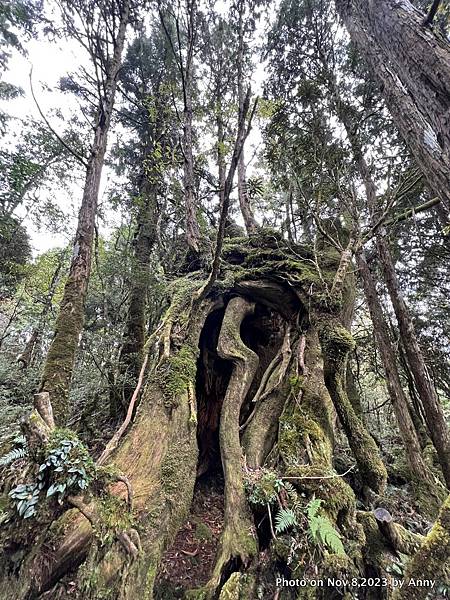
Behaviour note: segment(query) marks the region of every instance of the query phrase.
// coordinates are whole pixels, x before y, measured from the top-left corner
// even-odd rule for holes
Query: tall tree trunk
[[[435,389],[428,375],[424,360],[415,333],[414,326],[407,307],[400,290],[390,250],[384,237],[382,228],[378,228],[376,232],[377,249],[390,297],[393,304],[409,364],[413,373],[416,386],[423,404],[431,437],[437,452],[447,486],[450,486],[450,436],[440,402]],[[365,159],[361,144],[350,121],[333,73],[329,73],[329,83],[337,113],[346,131],[360,176],[364,185],[368,207],[371,214],[372,222],[376,224],[380,210],[377,201],[376,186],[370,168]]]
[[[363,284],[365,296],[368,305],[383,366],[386,376],[386,383],[393,408],[395,413],[401,436],[405,446],[406,457],[412,473],[417,477],[423,480],[427,480],[427,469],[422,457],[420,443],[412,420],[409,412],[408,401],[403,389],[398,371],[396,357],[389,336],[389,332],[378,296],[373,278],[362,250],[357,256],[357,263]]]
[[[15,599],[69,597],[64,575],[70,573],[70,595],[88,600],[99,600],[107,595],[119,599],[166,597],[161,580],[164,570],[164,554],[188,516],[195,488],[199,446],[216,438],[225,478],[225,511],[215,567],[210,565],[201,589],[191,590],[187,597],[208,599],[250,586],[243,598],[253,598],[259,585],[270,598],[276,593],[275,582],[265,576],[276,569],[290,570],[289,550],[294,536],[301,544],[310,543],[301,528],[271,536],[270,521],[288,507],[302,519],[309,499],[320,499],[322,512],[343,542],[338,562],[329,559],[329,553],[314,553],[317,574],[363,576],[365,567],[362,550],[370,542],[356,516],[354,492],[333,469],[333,411],[330,390],[366,482],[376,490],[384,489],[386,474],[376,446],[355,415],[343,392],[346,356],[353,342],[335,314],[323,313],[323,293],[316,292],[317,274],[311,271],[312,251],[300,247],[290,248],[270,231],[263,241],[252,238],[244,245],[241,238],[230,239],[223,257],[223,277],[210,295],[193,306],[191,297],[202,281],[188,276],[179,280],[172,290],[172,303],[153,339],[155,350],[144,393],[134,421],[109,457],[117,468],[96,467],[95,482],[83,497],[72,497],[56,510],[55,519],[74,505],[80,513],[69,511],[48,530],[43,530],[31,554],[27,554],[30,535],[37,535],[25,522],[13,518],[0,533],[6,556],[0,563],[1,582]],[[328,254],[322,267],[331,278],[337,266]],[[212,403],[221,420],[209,418]],[[236,279],[229,276],[236,273],[236,265],[242,266],[242,274]],[[192,585],[189,578],[182,583],[185,593]],[[259,555],[256,532],[264,546]],[[37,509],[46,511],[54,505],[45,503]],[[113,483],[119,468],[125,476]],[[267,252],[274,261],[267,270]],[[45,436],[49,428],[40,416]],[[377,548],[384,546],[375,534]],[[30,426],[40,419],[35,413]],[[266,568],[260,573],[262,557]],[[343,294],[344,305],[350,295]]]
[[[243,138],[238,142],[242,144],[242,149],[239,158],[237,170],[238,172],[238,194],[239,204],[246,228],[247,234],[255,233],[257,229],[257,223],[251,205],[247,190],[246,171],[244,149],[245,140]],[[238,22],[238,50],[237,73],[238,107],[238,123],[241,119],[243,114],[245,98],[244,83],[244,23],[243,23],[245,7],[245,0],[240,0],[238,8],[239,13]],[[242,129],[242,137],[246,130]]]
[[[194,56],[195,36],[197,24],[197,7],[196,0],[186,0],[187,22],[188,22],[187,33],[187,52],[186,63],[182,70],[184,107],[183,118],[183,142],[184,164],[184,174],[183,178],[185,209],[186,213],[186,238],[189,248],[197,254],[201,251],[199,246],[200,238],[200,233],[197,216],[197,204],[195,190],[193,144],[193,72],[194,66],[193,62]]]
[[[148,279],[150,268],[150,260],[156,237],[157,209],[157,185],[150,182],[144,174],[139,199],[139,206],[134,244],[134,251],[131,289],[124,334],[124,342],[119,355],[118,381],[114,387],[115,391],[112,399],[111,414],[117,417],[125,413],[137,382],[143,358],[143,351],[146,333],[146,324],[145,319],[147,303]]]
[[[41,385],[41,391],[49,392],[56,422],[61,425],[65,423],[69,412],[68,397],[75,356],[84,322],[84,306],[90,275],[95,221],[100,183],[107,143],[107,139],[115,97],[118,73],[121,65],[127,24],[129,19],[129,1],[124,0],[113,55],[106,78],[104,95],[100,100],[100,104],[91,152],[89,157],[82,201],[78,218],[78,222],[69,274],[65,287],[55,328],[55,334],[46,358]]]
[[[447,219],[450,211],[450,49],[448,43],[430,28],[423,25],[423,15],[413,7],[409,0],[337,0],[336,6],[352,38],[367,61],[382,88],[382,92],[394,120],[405,142],[409,147],[433,192],[441,199],[446,208]]]
[[[450,435],[441,404],[425,363],[423,355],[416,336],[414,324],[400,288],[388,243],[381,230],[377,238],[377,247],[380,257],[384,275],[390,298],[395,312],[407,359],[413,375],[416,387],[421,399],[425,414],[429,433],[435,447],[447,486],[450,488]]]

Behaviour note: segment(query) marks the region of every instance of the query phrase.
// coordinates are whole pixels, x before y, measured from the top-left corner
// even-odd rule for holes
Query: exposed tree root
[[[249,239],[224,249],[224,256],[239,257],[210,295],[192,307],[192,291],[199,288],[200,280],[188,277],[173,292],[172,303],[158,331],[156,356],[151,356],[145,388],[141,371],[142,398],[133,423],[130,417],[123,431],[108,445],[108,460],[123,476],[107,465],[100,468],[105,478],[104,492],[69,497],[62,516],[53,513],[54,523],[43,531],[33,553],[20,563],[17,576],[6,575],[1,582],[14,582],[14,600],[32,600],[46,592],[48,598],[70,571],[79,599],[98,600],[111,596],[120,600],[152,600],[161,558],[183,526],[190,511],[197,471],[199,446],[220,454],[225,483],[225,504],[222,533],[211,578],[201,589],[187,591],[187,596],[198,600],[213,597],[228,600],[255,598],[260,587],[276,598],[275,572],[280,568],[298,575],[363,575],[367,568],[383,574],[397,552],[412,554],[422,540],[387,519],[378,519],[370,512],[357,512],[355,492],[333,467],[335,409],[339,416],[365,484],[380,492],[384,489],[386,473],[375,444],[354,412],[345,391],[346,360],[354,342],[335,314],[323,313],[322,300],[310,307],[315,319],[305,309],[323,278],[332,279],[324,266],[320,277],[310,267],[312,259],[294,260],[279,248],[280,240],[272,236],[270,249],[253,248]],[[340,551],[309,540],[306,508],[312,500],[320,501],[320,514],[343,543]],[[37,449],[47,442],[53,427],[44,396],[37,402],[27,430]],[[433,568],[441,568],[439,548],[430,533],[418,554],[424,560],[432,555]],[[279,510],[295,508],[298,522],[285,532],[277,529]],[[448,541],[447,505],[434,529],[443,547]],[[265,483],[263,501],[250,497],[249,478]],[[314,589],[307,598],[327,598]],[[204,469],[219,467],[212,459]],[[415,563],[412,559],[407,573],[414,573]],[[246,421],[240,440],[240,419]],[[196,554],[195,544],[183,550]],[[202,585],[205,579],[196,578],[195,585]],[[213,553],[210,547],[208,573]]]
[[[319,336],[323,353],[324,363],[324,378],[335,408],[357,462],[363,481],[377,493],[382,493],[386,487],[387,477],[387,471],[381,459],[378,447],[355,412],[347,396],[345,385],[345,378],[348,354],[354,347],[354,342],[351,335],[337,319],[326,317],[319,321]]]
[[[261,466],[274,444],[278,430],[278,421],[289,393],[289,378],[287,374],[291,360],[291,332],[289,326],[285,333],[281,349],[269,365],[264,374],[257,392],[253,400],[256,404],[245,424],[246,430],[243,436],[242,442],[248,466],[255,469]]]
[[[242,342],[240,335],[240,328],[245,317],[253,313],[254,305],[239,296],[230,300],[226,309],[219,338],[218,353],[223,359],[232,360],[234,367],[222,407],[219,436],[221,456],[225,482],[225,496],[224,529],[220,541],[217,559],[212,576],[206,587],[210,595],[219,587],[223,572],[232,559],[245,567],[257,551],[257,547],[253,524],[245,493],[242,471],[243,457],[239,436],[239,420],[241,407],[255,375],[259,360],[257,355]]]
[[[423,542],[418,551],[408,563],[405,574],[403,587],[394,594],[394,600],[423,600],[430,590],[429,586],[416,584],[416,582],[425,580],[432,581],[440,581],[450,586],[450,566],[449,562],[450,550],[450,496],[448,496],[442,507],[437,520]]]

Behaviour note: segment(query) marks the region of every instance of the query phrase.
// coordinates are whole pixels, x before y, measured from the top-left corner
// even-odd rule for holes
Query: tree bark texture
[[[376,290],[375,282],[371,273],[363,252],[360,252],[357,257],[357,263],[362,280],[366,301],[369,309],[382,362],[386,377],[386,383],[402,439],[405,446],[406,457],[412,473],[420,479],[425,481],[428,479],[427,468],[422,457],[421,448],[419,441],[408,407],[408,401],[402,386],[397,366],[396,356],[390,340],[388,327],[384,318],[383,311]]]
[[[255,233],[257,229],[257,223],[255,219],[247,189],[245,158],[244,148],[245,138],[245,128],[243,128],[241,133],[239,142],[242,146],[237,168],[238,174],[238,195],[239,203],[247,234]],[[243,118],[244,104],[245,100],[244,81],[244,23],[243,23],[245,7],[245,0],[240,0],[238,4],[238,46],[237,69],[238,107],[238,122]]]
[[[437,452],[447,486],[449,485],[450,437],[440,402],[435,389],[429,377],[423,356],[419,346],[410,314],[400,290],[390,250],[382,229],[378,228],[375,234],[378,254],[385,281],[396,315],[408,362],[414,377],[415,383],[423,404],[431,437]],[[376,186],[369,166],[366,161],[361,144],[350,121],[333,74],[329,75],[330,90],[333,96],[337,113],[343,124],[350,142],[355,161],[365,189],[366,198],[372,221],[372,225],[376,225],[380,210],[377,200]],[[399,396],[401,386],[393,371],[395,367],[395,361],[388,360],[392,378],[388,378],[388,390],[394,394],[391,398],[397,416],[403,423],[398,422],[404,441],[413,453],[409,460],[417,475],[420,470],[422,479],[425,474],[424,464],[420,457],[419,449],[411,436],[412,431],[407,421],[405,397]],[[374,325],[382,356],[384,369],[387,365],[384,359],[388,350],[389,338],[381,307],[377,307],[378,300],[371,276],[362,252],[359,252],[358,264],[360,268],[365,292],[372,318],[377,320],[379,327]]]
[[[117,405],[111,407],[113,414],[124,414],[135,388],[143,358],[143,352],[146,334],[146,314],[149,272],[151,256],[156,239],[157,207],[157,197],[158,185],[150,182],[144,174],[139,200],[139,206],[134,244],[134,250],[132,276],[132,282],[124,335],[124,342],[119,355],[119,378],[115,396]]]
[[[79,213],[69,274],[65,287],[55,328],[55,333],[46,358],[41,384],[41,391],[49,392],[57,424],[64,425],[67,419],[69,410],[68,397],[75,356],[84,322],[84,308],[91,268],[95,221],[100,183],[107,143],[108,134],[115,97],[118,73],[122,62],[122,56],[130,9],[128,0],[123,5],[113,55],[106,78],[104,96],[101,98],[93,142],[88,162],[82,201]]]
[[[381,233],[377,237],[377,246],[386,283],[396,316],[406,355],[424,410],[429,433],[435,447],[447,487],[450,487],[450,434],[439,398],[426,366],[424,357],[418,342],[413,321],[408,307],[400,289],[391,254],[386,238]]]
[[[390,112],[405,142],[409,147],[433,192],[443,201],[448,215],[450,208],[450,49],[448,43],[430,28],[423,26],[423,15],[407,0],[337,0],[336,6],[352,38],[367,61],[380,85]]]
[[[194,39],[196,29],[197,15],[197,9],[196,0],[186,0],[186,9],[188,26],[187,31],[187,53],[185,66],[182,66],[183,72],[183,96],[184,100],[183,123],[183,138],[184,172],[183,178],[185,209],[186,213],[186,239],[189,248],[197,254],[199,253],[200,233],[198,222],[194,170],[193,141],[193,71],[194,67],[193,62],[195,40]]]
[[[56,511],[53,524],[40,528],[41,520],[32,524],[13,520],[0,533],[5,558],[0,562],[0,589],[8,589],[15,600],[73,598],[99,600],[109,595],[119,600],[165,598],[161,584],[163,557],[188,517],[196,487],[199,447],[216,439],[224,478],[225,507],[217,556],[201,588],[192,590],[186,580],[185,598],[228,598],[233,589],[245,600],[254,599],[257,586],[263,586],[269,598],[277,592],[271,573],[281,565],[290,570],[288,558],[293,531],[273,537],[269,523],[275,512],[289,506],[287,487],[277,492],[281,482],[290,483],[289,494],[303,504],[312,498],[321,499],[321,510],[342,538],[343,555],[317,553],[313,548],[316,573],[365,576],[364,548],[370,543],[364,532],[370,529],[359,522],[354,493],[345,479],[334,471],[334,405],[348,435],[363,481],[382,492],[385,476],[378,450],[344,395],[346,357],[354,342],[339,320],[323,309],[322,294],[316,303],[315,286],[321,285],[319,274],[313,268],[312,251],[296,246],[294,254],[271,230],[264,239],[226,239],[221,274],[210,294],[196,303],[191,302],[204,280],[193,273],[174,282],[171,305],[147,347],[153,348],[141,401],[133,423],[110,456],[108,465],[97,465],[97,475],[110,478],[100,494],[94,487],[83,495],[72,495]],[[29,421],[43,452],[52,430],[42,415]],[[251,484],[270,499],[275,492],[270,509],[265,502],[256,508],[248,489]],[[321,271],[328,279],[334,276],[340,265],[326,257]],[[309,543],[302,529],[298,534],[298,543]],[[384,547],[374,523],[377,547]],[[27,552],[31,534],[34,538],[33,552]],[[344,302],[351,296],[348,289],[342,296]],[[39,405],[43,413],[48,396]],[[375,572],[384,572],[377,562]],[[314,315],[311,320],[309,310],[313,305]]]

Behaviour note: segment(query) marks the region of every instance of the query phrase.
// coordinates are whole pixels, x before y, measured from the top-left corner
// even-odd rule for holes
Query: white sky
[[[79,110],[77,102],[73,96],[60,92],[56,89],[60,78],[77,69],[83,59],[77,44],[60,41],[40,40],[32,40],[26,44],[27,56],[14,51],[8,64],[8,70],[4,77],[5,81],[20,87],[25,93],[12,101],[0,101],[1,108],[10,115],[19,119],[30,117],[38,121],[42,121],[39,111],[32,97],[30,85],[30,73],[31,73],[34,92],[41,109],[56,131],[62,132],[63,122],[52,115],[52,110],[59,109],[64,117],[68,118]],[[52,233],[43,228],[39,229],[33,219],[26,216],[23,207],[18,212],[18,216],[24,217],[24,223],[31,238],[31,243],[35,253],[40,253],[52,248],[67,244],[75,231],[77,214],[82,194],[82,186],[74,184],[68,192],[61,188],[54,190],[52,201],[68,216],[64,224],[68,233]],[[20,120],[11,119],[9,124],[11,138],[19,138],[21,125]],[[109,174],[105,168],[101,189],[101,195],[105,188],[105,180]]]

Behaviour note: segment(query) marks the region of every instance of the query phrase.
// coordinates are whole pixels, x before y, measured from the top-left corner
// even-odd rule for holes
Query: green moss
[[[339,556],[335,554],[329,554],[324,557],[323,564],[321,571],[321,576],[325,578],[331,578],[346,579],[359,576],[359,572],[355,565],[349,556]]]
[[[304,385],[305,381],[305,377],[304,376],[294,375],[296,376],[291,376],[289,379],[289,385],[292,392],[293,393],[297,395],[303,390]]]
[[[275,539],[271,541],[271,549],[275,557],[283,562],[287,564],[290,555],[291,549],[291,541],[285,536],[279,536]]]
[[[177,406],[181,397],[195,381],[197,365],[198,349],[185,344],[174,354],[170,356],[166,363],[161,369],[159,380],[160,384],[169,406]]]
[[[321,290],[324,282],[328,287],[332,284],[339,261],[339,257],[331,257],[324,253],[324,257],[319,256],[320,269],[316,266],[315,255],[311,248],[304,246],[297,246],[293,249],[287,245],[279,233],[271,230],[262,229],[257,237],[241,238],[231,238],[225,242],[222,255],[225,263],[221,274],[223,281],[227,281],[227,270],[234,269],[233,282],[244,280],[261,278],[266,276],[272,277],[275,272],[281,278],[287,281],[314,304],[322,292],[323,298],[327,297],[326,290]],[[314,285],[314,295],[310,294],[311,285]],[[223,285],[218,281],[216,287]]]
[[[264,506],[273,503],[277,497],[281,482],[277,473],[266,468],[262,468],[254,472],[248,472],[244,480],[244,485],[249,503],[255,506]]]
[[[394,595],[395,600],[399,599],[404,600],[412,600],[424,598],[426,594],[426,589],[424,590],[415,586],[409,586],[408,583],[411,579],[428,579],[448,585],[450,584],[450,564],[448,560],[450,553],[450,494],[442,506],[437,520],[426,537],[422,545],[407,566],[405,574],[405,584],[401,592]]]
[[[439,512],[441,506],[445,499],[446,492],[444,486],[440,484],[438,478],[436,477],[437,484],[432,484],[423,480],[421,480],[413,476],[409,477],[409,478],[416,505],[420,513],[427,516],[431,519],[436,518]]]
[[[40,390],[49,392],[56,424],[63,424],[67,421],[69,407],[68,402],[69,387],[77,348],[84,321],[84,308],[85,294],[80,292],[80,285],[74,276],[70,275],[66,282],[58,316],[55,327],[55,334],[50,346],[45,363]]]
[[[153,600],[154,595],[153,592],[155,580],[157,575],[158,566],[158,562],[155,558],[151,557],[150,558],[147,565],[146,580],[144,596],[144,600]]]
[[[213,534],[209,526],[203,522],[199,521],[196,525],[195,532],[195,538],[201,541],[209,541],[213,539]]]
[[[202,588],[197,588],[199,589],[194,589],[186,591],[184,596],[185,600],[207,600],[208,598],[208,592],[206,589]]]
[[[95,535],[104,543],[111,543],[115,537],[115,530],[126,531],[135,526],[135,522],[133,514],[129,510],[125,501],[111,494],[104,494],[97,503],[98,510],[99,524],[95,526],[94,531]]]
[[[320,315],[318,330],[324,361],[324,376],[325,382],[359,468],[360,473],[364,483],[378,493],[382,493],[386,487],[387,471],[381,459],[380,453],[376,444],[355,412],[348,398],[346,391],[346,371],[348,354],[354,347],[355,343],[350,333],[336,318],[332,318],[326,315]]]
[[[327,433],[319,423],[312,418],[308,417],[296,404],[287,405],[279,421],[278,448],[285,464],[289,466],[304,463],[303,456],[299,456],[299,451],[304,452],[305,447],[311,448],[310,449],[314,463],[326,465],[330,463],[332,450],[330,438]]]
[[[46,450],[50,451],[59,447],[62,441],[65,440],[79,441],[77,434],[72,430],[68,428],[61,428],[57,427],[52,431],[48,442],[46,445]]]
[[[321,321],[319,329],[319,334],[321,346],[323,351],[326,355],[328,360],[339,365],[345,360],[349,352],[353,351],[355,347],[355,342],[350,332],[342,325],[339,322],[326,319]]]
[[[219,600],[239,600],[240,595],[240,591],[241,585],[240,586],[241,572],[233,572],[224,585],[221,591],[219,596]]]

